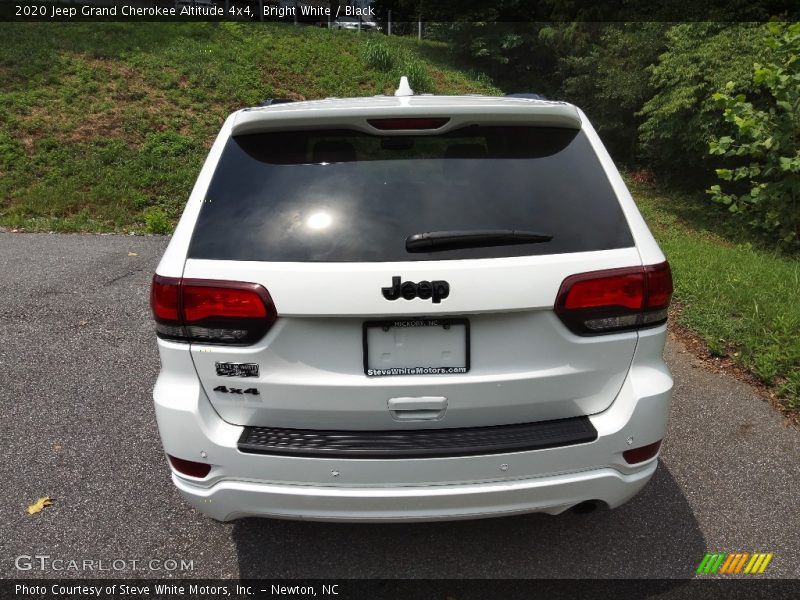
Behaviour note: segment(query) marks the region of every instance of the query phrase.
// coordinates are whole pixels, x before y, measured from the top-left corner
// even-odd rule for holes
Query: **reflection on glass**
[[[332,217],[328,212],[322,211],[318,211],[311,214],[306,220],[306,224],[310,229],[317,230],[322,230],[328,228],[332,222]]]

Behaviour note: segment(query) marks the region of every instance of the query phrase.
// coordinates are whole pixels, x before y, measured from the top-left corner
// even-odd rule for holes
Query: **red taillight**
[[[654,443],[641,447],[624,451],[623,456],[627,463],[632,464],[640,463],[650,459],[657,455],[662,441],[659,441]]]
[[[651,310],[658,309],[665,309],[669,306],[673,290],[673,286],[671,270],[667,261],[659,264],[645,267],[647,279],[647,309]]]
[[[440,118],[396,118],[368,119],[368,123],[374,128],[382,130],[428,130],[437,129],[449,122],[449,118],[444,117]]]
[[[164,338],[182,341],[192,341],[208,343],[249,344],[256,342],[268,331],[277,318],[277,314],[268,292],[263,286],[251,283],[207,280],[170,278],[154,275],[151,293],[151,305],[158,335]]]
[[[151,290],[151,306],[155,319],[161,321],[179,321],[178,307],[180,279],[163,277],[155,275],[153,279]]]
[[[182,288],[183,295],[182,304],[184,317],[187,322],[198,321],[213,317],[236,318],[262,318],[267,316],[267,309],[259,293],[259,288],[263,290],[261,286],[254,284],[212,285],[193,285],[184,281]]]
[[[211,469],[211,465],[182,459],[167,454],[170,464],[174,469],[182,474],[198,478],[203,478],[207,476]]]
[[[618,275],[603,276],[589,279],[581,279],[579,275],[570,286],[564,301],[564,309],[582,309],[613,306],[618,306],[636,310],[641,308],[644,295],[644,274],[640,272],[622,273]]]
[[[555,306],[555,311],[568,328],[579,336],[628,330],[646,326],[653,326],[665,322],[672,291],[672,279],[668,262],[657,265],[607,270],[578,274],[566,278],[560,287]]]

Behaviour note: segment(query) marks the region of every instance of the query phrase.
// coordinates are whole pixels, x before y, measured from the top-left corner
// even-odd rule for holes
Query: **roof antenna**
[[[400,83],[397,89],[394,93],[394,97],[400,97],[413,96],[414,93],[409,84],[408,80],[406,76],[401,76]]]

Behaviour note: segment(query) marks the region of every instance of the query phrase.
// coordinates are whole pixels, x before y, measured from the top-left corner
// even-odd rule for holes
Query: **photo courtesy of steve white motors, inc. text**
[[[340,594],[340,584],[301,585],[297,584],[290,585],[274,584],[267,586],[252,586],[236,584],[218,584],[150,583],[130,584],[119,583],[103,585],[69,584],[60,583],[56,584],[39,585],[14,584],[15,596],[32,596],[41,597],[49,595],[60,597],[82,597],[131,596],[147,597],[153,595],[158,597],[173,596],[180,597],[188,595],[194,597],[198,596],[221,597],[254,595],[258,593],[274,595],[293,595],[302,597],[321,596],[336,596]]]

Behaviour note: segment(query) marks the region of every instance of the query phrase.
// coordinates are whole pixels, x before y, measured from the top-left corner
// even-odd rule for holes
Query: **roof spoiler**
[[[446,123],[429,130],[429,134],[439,134],[467,125],[531,125],[580,129],[582,125],[579,111],[573,106],[566,103],[491,97],[456,97],[428,96],[385,97],[338,99],[286,103],[238,111],[230,135],[240,135],[271,130],[288,130],[300,128],[342,128],[359,130],[370,134],[393,135],[406,135],[408,130],[396,128],[389,129],[377,127],[369,121],[410,119],[415,120],[447,119]]]

